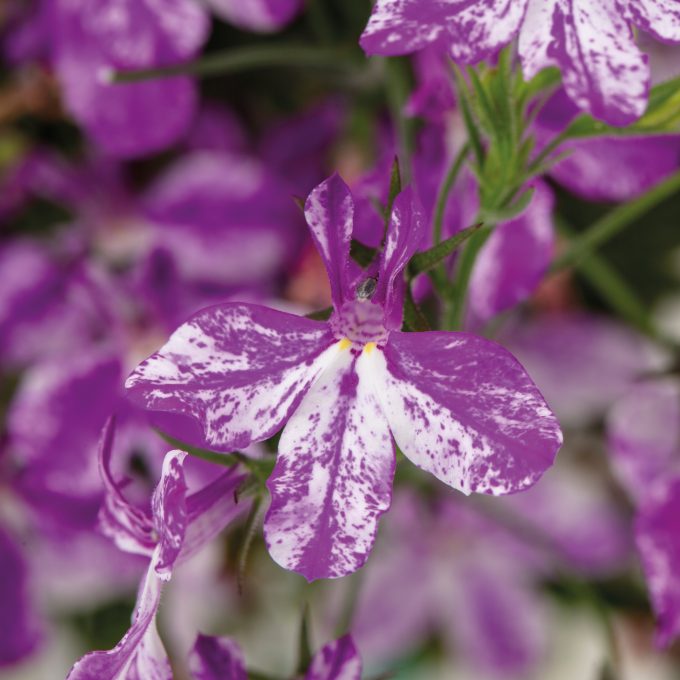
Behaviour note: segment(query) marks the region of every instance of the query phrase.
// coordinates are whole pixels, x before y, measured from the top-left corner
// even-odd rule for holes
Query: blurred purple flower
[[[268,484],[273,499],[265,521],[265,534],[272,557],[280,564],[303,573],[309,579],[340,576],[358,569],[368,557],[380,515],[388,509],[395,460],[390,431],[407,458],[462,492],[507,493],[531,486],[551,464],[562,439],[558,424],[522,367],[503,348],[473,335],[445,333],[401,333],[404,288],[403,269],[422,241],[422,212],[409,189],[397,196],[384,250],[378,265],[361,272],[349,257],[353,217],[352,195],[337,174],[314,190],[306,202],[307,220],[330,277],[335,312],[328,323],[311,321],[252,305],[233,303],[204,310],[178,329],[159,352],[140,365],[127,380],[128,396],[149,410],[179,413],[200,421],[207,446],[226,451],[268,438],[285,425],[276,466]]]
[[[131,628],[113,650],[91,652],[77,662],[69,674],[69,680],[122,680],[133,677],[171,680],[172,674],[169,662],[157,632],[155,618],[159,606],[163,584],[170,580],[174,567],[195,554],[245,509],[234,501],[234,491],[245,477],[230,469],[197,493],[188,496],[184,472],[184,460],[187,454],[178,450],[166,454],[160,480],[153,495],[150,509],[143,510],[131,504],[122,493],[122,484],[115,482],[109,468],[115,426],[111,419],[103,432],[99,455],[101,475],[106,489],[106,496],[99,516],[100,528],[121,550],[150,557],[148,571],[141,584]]]
[[[161,150],[179,140],[187,131],[195,113],[197,102],[197,87],[191,78],[181,76],[131,84],[115,85],[106,80],[114,70],[137,69],[171,65],[194,58],[208,37],[209,17],[200,4],[189,0],[168,0],[162,4],[154,0],[128,0],[122,3],[111,0],[53,0],[51,11],[54,67],[62,84],[67,107],[76,119],[103,150],[116,157],[128,158],[141,156]]]
[[[635,535],[651,597],[653,607],[658,619],[656,642],[661,647],[665,647],[680,635],[680,578],[678,578],[677,566],[680,562],[680,479],[677,475],[677,466],[674,475],[653,486],[648,492],[636,518]]]
[[[550,176],[570,191],[590,201],[603,201],[620,202],[629,200],[643,193],[680,167],[680,135],[650,136],[640,137],[600,137],[589,139],[568,141],[560,146],[555,154],[568,154],[549,169]],[[534,127],[539,149],[553,137],[563,131],[578,113],[577,107],[570,102],[564,90],[558,90],[541,111]]]
[[[434,631],[440,631],[453,656],[462,657],[465,666],[501,677],[525,677],[546,653],[550,624],[539,586],[547,578],[554,577],[557,564],[590,576],[608,575],[630,554],[630,527],[607,494],[591,473],[563,465],[530,490],[477,508],[442,499],[431,508],[409,491],[396,495],[391,513],[383,524],[375,554],[367,568],[353,624],[354,635],[367,664],[395,663]]]
[[[500,335],[500,339],[523,363],[564,425],[573,427],[594,422],[603,417],[614,401],[626,393],[637,380],[646,373],[660,369],[667,365],[668,356],[650,341],[624,325],[606,318],[582,313],[549,314],[520,322],[511,323]]]
[[[0,668],[17,662],[32,652],[40,641],[41,633],[29,588],[28,566],[22,551],[16,541],[4,528],[0,526],[0,600],[2,604],[0,611],[0,625],[3,631],[0,641]]]
[[[554,66],[561,68],[566,91],[579,108],[613,125],[625,126],[640,117],[646,108],[650,77],[647,59],[636,45],[632,28],[636,26],[667,42],[680,42],[680,10],[674,0],[603,0],[597,3],[583,3],[575,0],[478,0],[442,3],[435,0],[378,0],[360,42],[367,54],[397,55],[411,53],[432,45],[448,52],[454,60],[465,63],[474,63],[491,56],[519,34],[519,54],[527,81],[544,68]]]
[[[248,680],[243,654],[237,643],[230,639],[199,635],[194,646],[190,659],[190,666],[194,680]],[[347,635],[338,640],[328,643],[315,654],[303,680],[361,680],[362,670],[362,663],[351,636]]]

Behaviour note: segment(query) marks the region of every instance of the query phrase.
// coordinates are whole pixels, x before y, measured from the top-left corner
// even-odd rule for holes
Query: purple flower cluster
[[[0,12],[0,59],[10,68],[0,87],[0,668],[21,677],[79,680],[283,680],[357,680],[397,675],[404,666],[422,677],[565,677],[662,668],[644,680],[673,677],[678,665],[661,651],[680,636],[680,343],[658,327],[648,309],[663,293],[635,291],[636,276],[599,248],[680,188],[680,130],[676,108],[680,6],[678,0],[377,0],[372,6],[329,0],[9,0]],[[639,263],[678,240],[658,237],[661,212],[640,227],[625,261]],[[598,649],[564,660],[572,617],[587,618],[582,649]],[[365,55],[409,56],[399,61],[365,59]],[[654,634],[641,630],[639,620],[654,620]],[[107,621],[120,608],[126,621]]]

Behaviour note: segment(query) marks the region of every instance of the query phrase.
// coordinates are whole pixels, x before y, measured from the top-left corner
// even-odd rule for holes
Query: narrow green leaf
[[[241,595],[244,589],[246,568],[252,545],[263,515],[261,497],[257,497],[253,500],[248,517],[246,521],[243,541],[239,549],[237,579],[237,585],[238,591]]]
[[[191,446],[163,432],[157,428],[154,428],[155,432],[172,447],[185,452],[194,457],[219,465],[227,467],[232,467],[240,462],[237,456],[237,452],[223,453],[211,451]]]
[[[390,223],[394,204],[396,197],[402,192],[402,183],[400,165],[398,156],[395,156],[391,171],[390,180],[388,200],[386,209],[384,213],[384,229],[382,241],[383,246],[385,244]]]
[[[452,63],[452,68],[456,85],[458,100],[467,134],[469,143],[479,167],[483,169],[485,155],[480,133],[471,111],[469,100],[470,96],[468,87],[459,69],[456,64]]]
[[[309,605],[305,604],[302,614],[299,636],[298,647],[298,665],[297,670],[299,675],[305,675],[309,667],[313,658],[311,649],[310,634]]]
[[[354,70],[361,65],[354,51],[349,51],[304,45],[270,43],[263,45],[256,45],[214,53],[195,61],[155,68],[113,72],[110,77],[112,83],[130,83],[182,75],[206,77],[246,71],[262,68],[296,67],[335,70]]]
[[[632,124],[624,127],[613,127],[586,115],[581,115],[574,120],[565,131],[566,137],[572,139],[606,135],[611,136],[638,136],[648,134],[666,134],[680,131],[680,76],[655,86],[651,91],[646,112],[639,120]]]
[[[484,225],[480,222],[463,230],[434,246],[428,250],[414,255],[409,264],[409,277],[413,278],[419,274],[431,270],[444,260],[463,244],[476,232]]]

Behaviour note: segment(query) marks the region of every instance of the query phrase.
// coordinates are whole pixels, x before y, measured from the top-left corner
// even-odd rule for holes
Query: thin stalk
[[[245,579],[245,572],[252,545],[254,539],[262,518],[262,501],[260,497],[256,497],[252,504],[246,523],[244,539],[239,551],[237,578],[238,593],[243,594]]]
[[[444,321],[446,330],[458,330],[463,326],[466,298],[470,279],[477,256],[491,234],[492,229],[491,225],[485,225],[469,239],[462,252],[456,271],[452,294],[448,302]]]
[[[114,71],[110,77],[112,83],[131,83],[183,75],[205,77],[241,72],[260,68],[297,67],[339,70],[350,70],[354,68],[354,63],[350,58],[349,52],[333,48],[299,45],[280,45],[270,44],[252,46],[218,52],[194,61],[161,67],[126,71]]]
[[[401,173],[404,183],[409,183],[411,176],[411,161],[413,142],[411,133],[413,124],[404,114],[404,110],[410,91],[410,85],[407,62],[402,59],[389,58],[385,61],[387,96],[391,115],[397,133],[398,155],[400,162]]]
[[[554,261],[551,267],[551,272],[556,272],[568,267],[578,265],[595,250],[629,226],[636,220],[649,211],[680,190],[680,171],[675,173],[640,197],[616,208],[592,225],[583,233],[574,239],[569,250]]]

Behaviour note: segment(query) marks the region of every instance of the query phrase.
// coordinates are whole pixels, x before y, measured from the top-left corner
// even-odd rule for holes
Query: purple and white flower
[[[153,678],[157,680],[172,680],[172,671],[156,627],[156,614],[159,606],[163,584],[170,581],[174,567],[193,556],[243,511],[243,505],[236,505],[233,493],[245,477],[230,469],[198,492],[188,495],[184,472],[185,451],[171,451],[165,457],[160,481],[154,492],[150,509],[144,510],[130,503],[122,493],[122,484],[115,481],[111,475],[110,464],[115,424],[109,419],[102,436],[99,456],[100,470],[107,493],[99,515],[100,529],[123,551],[150,557],[149,567],[140,587],[131,627],[113,650],[91,652],[78,661],[69,674],[69,680],[125,680],[129,678]]]
[[[675,0],[599,0],[455,0],[378,0],[360,42],[367,54],[395,55],[411,53],[432,45],[449,52],[454,60],[465,63],[475,63],[494,54],[518,35],[520,57],[526,79],[530,79],[545,67],[556,66],[561,69],[566,90],[578,107],[613,125],[627,125],[641,116],[645,110],[650,81],[648,60],[636,44],[633,27],[638,27],[665,42],[680,42],[680,8]]]
[[[378,519],[389,507],[395,461],[393,439],[407,458],[445,483],[465,493],[506,494],[530,487],[552,463],[563,438],[557,421],[526,372],[508,352],[492,342],[464,333],[403,333],[404,268],[423,240],[423,223],[420,206],[408,188],[397,197],[380,263],[362,272],[349,256],[353,222],[353,201],[349,188],[335,175],[314,190],[306,202],[306,217],[330,278],[334,312],[328,323],[308,320],[254,305],[233,303],[212,307],[198,313],[172,335],[167,344],[133,371],[126,384],[130,398],[150,410],[179,413],[197,419],[203,427],[206,446],[226,452],[272,436],[284,425],[276,467],[267,484],[273,498],[265,522],[265,535],[271,555],[278,563],[311,579],[342,576],[359,568],[366,560],[374,540]]]

